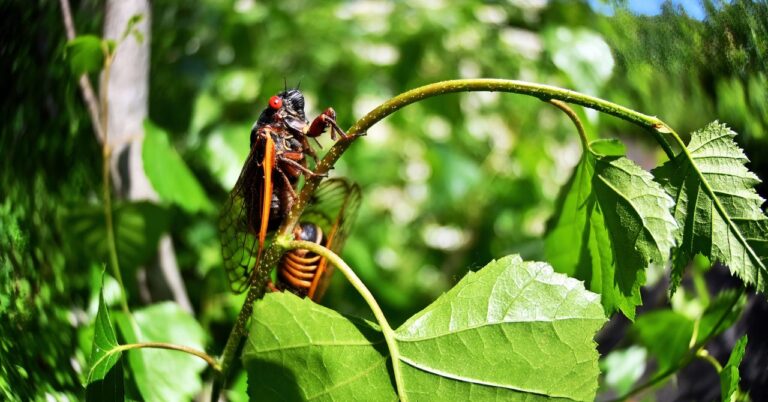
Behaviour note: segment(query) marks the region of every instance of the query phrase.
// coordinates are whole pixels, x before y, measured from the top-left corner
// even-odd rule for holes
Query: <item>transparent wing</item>
[[[231,290],[236,293],[240,293],[248,289],[250,276],[253,269],[258,251],[258,242],[256,229],[259,225],[262,199],[260,195],[263,190],[262,167],[259,163],[254,151],[252,151],[247,158],[237,182],[226,201],[220,213],[218,224],[222,250],[223,264]]]
[[[361,201],[361,193],[358,185],[345,179],[335,178],[324,181],[319,187],[301,219],[302,222],[313,223],[321,227],[325,236],[325,246],[336,253],[339,254],[353,226]],[[334,267],[326,262],[323,258],[319,264],[315,278],[307,295],[316,301],[321,299],[329,283]]]

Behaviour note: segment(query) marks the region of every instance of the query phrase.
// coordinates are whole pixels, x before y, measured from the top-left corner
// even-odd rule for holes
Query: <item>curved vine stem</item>
[[[548,102],[556,107],[565,113],[570,119],[576,128],[580,138],[582,145],[585,150],[589,149],[589,140],[586,134],[583,124],[574,110],[570,108],[567,104],[561,101],[553,99],[550,99]]]
[[[408,398],[405,392],[400,363],[400,358],[399,349],[395,339],[395,332],[390,326],[374,297],[364,284],[349,266],[336,254],[322,245],[313,242],[298,240],[287,240],[282,237],[279,241],[282,248],[286,250],[297,249],[302,249],[310,251],[325,258],[332,264],[338,268],[362,297],[371,309],[381,329],[391,356],[395,382],[397,393],[401,401],[407,402]]]
[[[105,356],[133,349],[137,349],[146,348],[171,350],[183,352],[198,357],[203,360],[217,373],[221,371],[221,368],[215,358],[201,351],[186,346],[160,342],[143,342],[139,343],[122,344],[108,351]]]
[[[656,117],[646,115],[620,105],[595,97],[558,87],[514,80],[480,78],[443,81],[427,85],[405,92],[390,99],[377,107],[357,121],[347,132],[347,137],[337,141],[315,167],[317,175],[307,178],[298,198],[277,232],[276,238],[290,239],[292,231],[322,179],[356,138],[365,134],[369,128],[386,117],[408,105],[430,97],[451,93],[486,91],[515,93],[535,97],[546,102],[553,100],[579,105],[609,114],[644,128],[651,133],[670,159],[676,156],[663,134],[671,134],[680,145],[680,137],[665,123]],[[252,312],[254,302],[263,296],[265,285],[271,269],[281,257],[283,248],[277,243],[285,244],[286,240],[275,242],[269,247],[252,277],[251,287],[228,339],[220,361],[222,369],[221,379],[215,383],[212,401],[217,397],[245,332],[245,328]]]

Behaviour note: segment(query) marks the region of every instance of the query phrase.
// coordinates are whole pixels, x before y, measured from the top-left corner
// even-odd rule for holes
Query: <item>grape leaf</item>
[[[757,194],[754,188],[761,180],[744,166],[749,161],[733,140],[736,134],[725,125],[714,121],[703,129],[693,133],[686,150],[653,171],[656,178],[676,201],[673,213],[681,229],[677,234],[678,246],[673,254],[672,287],[673,292],[679,282],[685,267],[695,254],[700,253],[712,260],[728,266],[732,274],[738,275],[745,283],[754,285],[761,292],[767,292],[768,270],[766,266],[768,243],[768,218],[761,209],[764,199]]]
[[[467,274],[455,287],[403,324],[396,332],[404,367],[405,389],[416,400],[545,400],[549,399],[594,400],[599,376],[598,355],[593,337],[606,320],[597,295],[584,289],[583,283],[555,272],[548,264],[537,262],[523,262],[519,256],[510,256],[492,262],[476,273]]]
[[[95,321],[94,336],[91,353],[89,360],[89,368],[86,383],[86,400],[91,401],[124,400],[124,386],[122,362],[115,331],[110,320],[108,309],[105,304],[102,289],[99,294],[99,305]]]
[[[402,366],[406,394],[413,400],[565,399],[594,400],[599,372],[593,336],[606,320],[598,296],[585,290],[580,282],[555,273],[547,264],[522,261],[517,255],[495,261],[476,273],[469,274],[451,290],[400,327],[395,333],[401,359],[393,363]],[[268,400],[397,400],[391,373],[392,361],[382,334],[376,325],[357,319],[349,319],[331,310],[290,294],[270,294],[256,304],[248,342],[243,353],[243,361],[247,371],[250,397]]]
[[[557,271],[584,281],[588,289],[602,295],[602,302],[607,315],[619,310],[630,319],[634,319],[636,306],[642,304],[640,288],[645,282],[645,269],[652,263],[661,264],[665,263],[674,244],[674,233],[677,226],[670,212],[673,202],[660,186],[652,180],[652,176],[627,158],[600,156],[589,148],[584,154],[573,175],[559,196],[556,214],[550,222],[550,228],[545,241],[545,251],[549,261]]]
[[[202,389],[200,374],[206,367],[206,363],[197,357],[177,351],[158,349],[143,348],[128,351],[128,363],[142,397],[148,401],[188,401]],[[166,302],[148,306],[133,313],[134,326],[129,317],[122,314],[116,314],[116,321],[121,334],[128,343],[149,342],[164,342],[187,346],[200,350],[204,349],[205,334],[199,323],[188,313],[184,311],[175,303]]]
[[[739,370],[739,366],[745,353],[747,341],[747,336],[745,335],[738,340],[734,346],[728,361],[720,373],[721,389],[721,399],[723,402],[737,400],[739,393],[739,383],[740,379]]]
[[[243,353],[243,361],[248,374],[248,392],[252,400],[283,400],[287,401],[317,399],[335,400],[397,401],[388,371],[388,355],[382,334],[376,326],[365,321],[347,318],[334,311],[288,293],[271,293],[255,304],[249,338]]]
[[[197,179],[170,143],[166,132],[148,120],[144,122],[145,135],[142,150],[143,165],[147,176],[152,185],[162,200],[176,204],[191,214],[200,211],[208,212],[213,210],[213,206]]]

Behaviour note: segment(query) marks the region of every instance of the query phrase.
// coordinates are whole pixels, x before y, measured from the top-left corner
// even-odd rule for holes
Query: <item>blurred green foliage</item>
[[[617,9],[615,16],[598,15],[584,2],[468,1],[455,6],[443,1],[386,2],[377,0],[320,2],[231,0],[154,0],[151,19],[150,120],[163,131],[202,189],[200,205],[220,205],[234,182],[247,152],[249,129],[271,94],[300,82],[312,117],[328,106],[335,107],[343,128],[389,97],[422,84],[452,78],[489,77],[521,79],[568,87],[596,95],[664,119],[682,134],[718,117],[739,132],[748,156],[768,151],[768,23],[768,8],[764,2],[736,1],[717,7],[709,5],[705,21],[694,20],[670,6],[658,17],[639,17]],[[373,128],[345,154],[333,174],[351,178],[363,187],[363,206],[343,255],[379,300],[395,326],[461,279],[467,269],[478,269],[493,258],[518,252],[526,259],[543,259],[543,233],[558,191],[579,158],[578,138],[565,115],[538,100],[514,95],[479,93],[446,95],[410,106]],[[41,399],[45,394],[82,396],[83,368],[90,350],[103,254],[82,252],[82,237],[72,235],[71,213],[97,207],[100,196],[100,153],[74,77],[65,59],[66,43],[58,2],[10,0],[0,6],[1,44],[4,98],[0,103],[0,342],[0,394],[9,399]],[[218,354],[243,299],[228,293],[221,267],[215,214],[206,207],[185,208],[184,199],[174,199],[165,214],[185,282],[200,322],[211,338],[206,349]],[[628,155],[646,168],[656,165],[658,152],[647,134],[614,119],[577,110],[592,137],[620,137],[629,144]],[[368,315],[358,295],[337,274],[324,303],[345,313]],[[100,35],[103,1],[72,1],[78,33]],[[768,178],[768,159],[753,158],[752,171]],[[138,303],[137,291],[129,285],[129,301]]]

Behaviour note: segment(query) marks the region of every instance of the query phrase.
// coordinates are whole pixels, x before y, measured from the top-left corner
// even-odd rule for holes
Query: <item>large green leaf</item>
[[[124,396],[123,368],[121,358],[121,353],[119,349],[115,331],[110,320],[108,309],[104,302],[103,291],[99,292],[99,305],[95,323],[93,344],[89,360],[89,368],[86,381],[86,401],[114,401],[123,400]]]
[[[190,213],[201,211],[213,211],[213,206],[196,178],[180,156],[169,142],[168,134],[162,129],[147,120],[144,124],[145,136],[142,148],[142,154],[144,169],[149,180],[161,199],[168,202],[177,204],[186,211]]]
[[[377,327],[365,321],[347,318],[334,311],[288,293],[272,293],[255,305],[250,333],[243,355],[243,361],[248,373],[248,392],[252,400],[294,401],[315,399],[325,400],[397,401],[388,371],[389,361],[383,336]]]
[[[580,282],[555,272],[545,263],[524,262],[516,255],[495,261],[476,273],[469,274],[450,291],[402,325],[396,332],[396,341],[401,357],[396,363],[403,369],[405,391],[411,400],[531,400],[559,399],[594,400],[599,372],[593,336],[606,320],[598,296],[585,290]],[[389,368],[392,363],[382,334],[375,325],[355,319],[351,320],[333,311],[289,294],[271,294],[256,305],[249,339],[242,356],[249,376],[250,397],[271,400],[397,400]]]
[[[654,171],[654,174],[676,201],[674,215],[681,228],[678,234],[678,246],[673,257],[673,290],[679,282],[685,267],[695,254],[701,253],[714,262],[720,262],[726,265],[745,282],[754,285],[761,293],[767,290],[768,269],[766,263],[768,244],[768,218],[761,209],[764,199],[757,194],[753,187],[761,181],[743,165],[749,161],[733,140],[736,134],[725,125],[714,121],[703,129],[693,133],[686,150]]]
[[[674,243],[674,232],[677,226],[670,212],[673,202],[660,186],[652,180],[652,176],[627,158],[600,156],[590,149],[585,152],[573,175],[559,196],[557,213],[551,222],[544,249],[549,261],[557,271],[585,281],[588,289],[602,295],[602,302],[607,315],[619,310],[630,319],[634,319],[636,305],[641,305],[640,287],[645,283],[645,270],[650,263],[665,264]]]
[[[159,239],[162,233],[167,229],[169,222],[168,214],[165,209],[149,202],[138,202],[134,203],[120,203],[114,209],[113,216],[115,228],[115,238],[119,262],[123,269],[135,267],[147,262],[156,252]],[[103,206],[87,206],[69,212],[62,217],[61,224],[64,230],[70,234],[69,238],[75,241],[75,246],[84,253],[102,261],[108,261],[108,249],[105,220]]]
[[[738,399],[740,393],[739,386],[740,377],[739,372],[739,366],[745,353],[747,341],[747,336],[745,335],[738,340],[734,346],[728,361],[720,373],[721,389],[721,399],[723,402],[739,400]]]
[[[188,401],[202,389],[200,374],[206,367],[206,363],[197,357],[178,351],[142,348],[128,351],[128,363],[140,393],[145,401]],[[182,310],[177,304],[168,302],[153,305],[134,312],[133,316],[136,326],[123,314],[116,315],[116,321],[121,334],[127,343],[150,342],[163,342],[186,346],[203,351],[205,334],[199,323],[188,313]]]
[[[606,320],[597,295],[585,290],[581,282],[557,273],[546,263],[522,261],[519,256],[509,256],[491,263],[476,273],[470,273],[447,293],[403,324],[396,332],[404,368],[405,388],[417,400],[539,400],[554,399],[593,400],[598,386],[598,355],[593,337]]]

